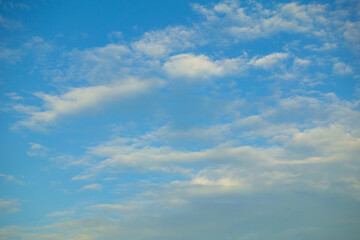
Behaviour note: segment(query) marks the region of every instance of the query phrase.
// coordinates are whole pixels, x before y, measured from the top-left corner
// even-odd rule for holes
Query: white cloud
[[[113,44],[81,51],[75,50],[67,54],[70,59],[69,66],[57,80],[75,80],[78,87],[57,94],[49,93],[35,94],[43,103],[40,107],[13,105],[14,110],[30,115],[20,125],[34,128],[49,125],[67,116],[79,114],[115,101],[140,95],[162,85],[162,80],[121,80],[123,76],[143,76],[167,74],[171,78],[191,80],[224,77],[207,89],[204,98],[214,98],[222,106],[202,115],[207,118],[200,125],[180,126],[171,123],[172,116],[165,116],[166,120],[141,119],[138,131],[135,124],[128,135],[124,129],[110,137],[110,141],[101,144],[97,138],[95,147],[89,147],[83,157],[77,158],[65,155],[49,158],[66,166],[75,165],[83,170],[82,174],[74,176],[72,180],[118,180],[107,184],[123,183],[117,186],[123,194],[118,200],[92,205],[76,215],[74,211],[58,211],[50,213],[48,217],[67,216],[78,219],[36,228],[7,227],[0,229],[0,237],[28,239],[176,239],[230,239],[240,235],[245,239],[261,239],[260,235],[242,234],[251,227],[251,222],[266,222],[264,229],[270,229],[272,221],[262,215],[289,209],[296,215],[294,219],[307,219],[321,204],[317,202],[324,192],[332,198],[334,194],[360,197],[357,159],[360,153],[360,133],[358,103],[342,101],[332,94],[318,94],[314,91],[307,92],[307,86],[299,88],[289,80],[286,86],[266,80],[272,88],[258,88],[257,79],[263,77],[254,70],[254,75],[243,78],[237,74],[249,68],[271,69],[278,66],[298,82],[307,77],[301,71],[312,63],[318,64],[317,56],[303,56],[310,51],[302,51],[302,44],[307,44],[310,37],[326,38],[329,33],[329,16],[335,16],[326,5],[293,3],[272,5],[271,9],[266,9],[260,4],[254,4],[252,9],[239,7],[247,4],[239,1],[224,1],[209,8],[194,4],[197,10],[206,16],[206,22],[186,27],[170,27],[163,30],[148,32],[139,40],[125,44]],[[233,41],[266,37],[282,32],[304,34],[296,37],[298,45],[287,46],[267,56],[256,55],[261,48],[255,50],[255,57],[249,61],[246,56],[233,58],[223,57],[233,48],[225,48],[224,52],[214,47],[210,57],[204,54],[210,49],[211,45],[191,51],[207,41],[218,41],[217,35],[227,40],[219,43],[226,45]],[[320,40],[311,38],[318,45],[309,45],[305,48],[312,50],[312,54],[333,54],[329,50],[342,46],[327,39]],[[332,73],[343,75],[356,71],[342,62],[335,62]],[[30,156],[47,156],[47,149],[39,143],[31,143]],[[17,211],[16,200],[0,200],[0,211],[8,212]],[[347,31],[343,38],[355,42],[351,35],[357,28],[350,22],[342,31]],[[83,186],[79,191],[102,191],[103,185],[96,183]],[[147,174],[138,182],[134,183],[134,178],[123,177],[119,172]],[[285,234],[275,225],[274,237],[267,235],[262,238],[275,238],[280,235],[290,238],[291,229],[287,228]],[[222,236],[235,226],[241,226],[239,232],[230,231],[232,235]],[[16,181],[12,175],[0,174],[6,181]],[[231,81],[231,95],[222,87]],[[235,54],[248,44],[237,43]],[[250,100],[238,105],[239,96]],[[275,194],[275,205],[266,205]],[[279,200],[283,196],[292,194],[296,197]],[[204,42],[193,41],[195,34]],[[291,222],[287,211],[285,223]],[[91,85],[84,86],[80,80],[84,80]],[[254,209],[249,214],[249,201]],[[318,71],[316,64],[309,71]],[[307,210],[314,200],[314,209]],[[319,71],[328,67],[329,60]],[[237,100],[228,105],[229,98]],[[285,208],[279,207],[283,202],[287,203]],[[13,56],[12,51],[3,54]],[[309,195],[317,195],[309,201]],[[211,236],[203,237],[204,231]],[[205,102],[212,107],[214,102]],[[214,35],[206,39],[206,34]],[[33,39],[40,44],[41,39]],[[16,99],[18,95],[8,95]],[[82,215],[90,218],[81,219]],[[278,77],[273,75],[270,80]]]
[[[203,55],[194,55],[189,53],[187,54],[182,54],[173,56],[165,63],[163,67],[166,73],[171,77],[177,78],[196,79],[201,79],[231,74],[235,72],[241,72],[245,67],[245,61],[241,58],[225,59],[213,61],[207,56]]]
[[[31,8],[30,6],[25,3],[17,2],[7,1],[5,2],[0,2],[0,4],[4,9],[8,10],[19,9],[30,10]]]
[[[72,179],[72,181],[83,180],[87,180],[92,179],[96,176],[94,174],[90,174],[88,175],[84,175],[74,176]]]
[[[0,47],[0,60],[2,60],[8,62],[12,64],[14,64],[20,61],[22,56],[22,54],[21,50],[17,49],[12,49],[8,48]]]
[[[234,194],[237,193],[247,193],[251,191],[252,187],[250,183],[246,182],[246,180],[239,178],[231,178],[226,176],[220,177],[214,180],[208,178],[203,176],[198,176],[189,181],[175,181],[170,184],[178,191],[180,190],[183,198],[187,195],[192,196],[203,196],[220,195],[230,193]]]
[[[11,99],[14,100],[21,100],[24,98],[20,96],[16,93],[14,92],[10,92],[5,94],[5,95]]]
[[[63,169],[67,169],[71,167],[78,166],[89,166],[90,164],[89,158],[88,160],[87,157],[78,157],[70,155],[63,154],[59,154],[52,157],[49,157],[49,161],[50,160],[56,164],[59,167]],[[81,180],[76,178],[72,180]]]
[[[158,58],[159,57],[163,57],[171,53],[178,51],[182,51],[189,48],[193,46],[191,39],[195,37],[195,33],[193,29],[189,29],[182,26],[178,26],[176,27],[169,27],[163,30],[148,32],[143,35],[141,39],[131,44],[134,50],[147,56]]]
[[[98,47],[90,49],[86,49],[83,53],[83,56],[85,60],[91,61],[95,61],[100,62],[104,61],[108,62],[110,60],[121,60],[125,56],[132,53],[131,52],[130,50],[127,46],[119,44],[107,44],[106,46],[102,47]]]
[[[87,185],[80,189],[79,191],[91,190],[92,191],[102,191],[103,188],[101,184],[89,184],[91,185]]]
[[[12,175],[9,175],[0,173],[0,177],[3,177],[6,181],[11,182],[13,182],[20,185],[22,185],[25,183],[21,180],[20,180],[16,177]]]
[[[47,214],[48,217],[60,217],[64,216],[71,215],[76,211],[72,210],[70,211],[58,211]]]
[[[0,199],[0,214],[9,214],[14,213],[20,211],[19,207],[22,205],[18,200],[14,199]]]
[[[65,67],[61,68],[49,69],[46,73],[47,77],[56,82],[69,82],[73,81],[80,82],[92,83],[92,85],[103,85],[112,83],[128,77],[128,76],[132,76],[132,69],[136,64],[136,60],[131,49],[126,44],[112,43],[101,47],[97,47],[80,50],[75,49],[69,52],[65,52],[60,59]],[[134,73],[138,73],[139,69],[134,69]]]
[[[288,57],[288,53],[273,53],[271,54],[270,54],[261,58],[253,58],[249,63],[249,64],[259,68],[269,69],[280,62]]]
[[[167,126],[148,132],[137,138],[116,138],[106,143],[90,148],[88,154],[101,160],[88,167],[86,171],[97,175],[104,172],[117,172],[125,168],[146,169],[146,171],[161,171],[179,174],[190,179],[174,182],[174,191],[178,191],[180,195],[185,192],[191,195],[237,193],[256,191],[263,191],[270,188],[278,189],[285,188],[325,189],[340,191],[336,184],[341,179],[354,174],[344,169],[340,170],[332,180],[327,180],[326,174],[315,174],[331,166],[353,165],[359,153],[360,145],[359,133],[355,130],[359,128],[359,113],[353,109],[357,105],[346,101],[341,101],[333,94],[326,94],[316,98],[300,96],[279,99],[276,106],[262,110],[259,114],[250,116],[240,116],[232,122],[197,129],[193,128],[187,131],[172,129]],[[195,137],[197,142],[202,142],[209,138],[214,138],[213,147],[191,150],[183,146],[176,148],[176,141],[170,140],[183,138],[183,142],[192,141]],[[266,143],[262,146],[256,146],[245,144],[262,138]],[[314,172],[307,172],[308,164],[318,169]],[[196,171],[188,166],[197,166]],[[196,135],[204,135],[203,139]]]
[[[20,62],[26,56],[32,56],[34,63],[38,63],[42,64],[45,58],[48,54],[54,50],[54,46],[48,42],[44,41],[41,37],[37,36],[33,36],[33,37],[16,48],[11,48],[4,46],[0,46],[0,59],[7,62],[11,64],[16,64]]]
[[[113,204],[98,204],[96,205],[90,206],[89,208],[95,209],[99,209],[105,212],[114,213],[120,213],[128,211],[132,211],[138,209],[139,207],[140,206],[131,205]]]
[[[352,44],[355,48],[354,49],[358,50],[360,49],[360,45],[359,41],[360,37],[360,21],[355,22],[347,21],[346,20],[345,26],[345,30],[343,34],[345,39],[346,40]]]
[[[304,67],[310,65],[311,61],[312,60],[297,58],[295,58],[294,61],[294,66],[295,68]]]
[[[324,51],[329,51],[337,48],[337,44],[333,43],[329,43],[327,42],[325,43],[320,47],[315,46],[317,45],[308,45],[304,47],[305,49],[309,49],[313,51],[323,52]]]
[[[0,15],[0,25],[6,28],[10,29],[14,29],[22,27],[22,24],[21,23],[11,19],[9,19]]]
[[[333,65],[333,73],[339,75],[344,75],[351,74],[353,72],[351,67],[346,64],[342,62],[338,62]]]
[[[206,21],[201,25],[205,28],[220,31],[237,39],[247,40],[269,36],[280,32],[297,33],[310,33],[317,34],[322,29],[328,26],[330,21],[329,16],[326,11],[327,5],[316,4],[300,5],[298,3],[278,4],[271,9],[266,9],[259,3],[254,3],[249,7],[241,7],[239,1],[224,1],[211,7],[205,7],[198,4],[193,5],[194,9],[206,17]]]
[[[355,137],[343,127],[338,125],[331,125],[328,127],[319,127],[312,129],[308,129],[302,132],[294,134],[291,138],[285,145],[285,147],[294,153],[294,160],[300,159],[296,161],[290,161],[287,163],[305,163],[320,162],[343,161],[354,161],[359,153],[360,145],[360,138]]]
[[[44,111],[35,111],[28,113],[32,116],[18,123],[18,125],[32,128],[43,127],[53,123],[63,116],[78,114],[86,110],[99,107],[105,103],[115,101],[121,99],[128,99],[141,93],[147,92],[151,89],[157,88],[162,85],[162,81],[158,79],[139,80],[135,79],[128,79],[128,80],[108,85],[103,85],[88,87],[71,88],[68,92],[60,95],[51,95],[43,93],[35,93],[36,96],[43,100],[44,103],[42,107]]]
[[[46,157],[48,149],[44,146],[40,144],[36,143],[30,142],[30,149],[31,150],[27,151],[27,155],[31,156],[32,157]]]
[[[207,78],[211,76],[215,76],[222,75],[224,70],[223,67],[219,66],[214,62],[211,61],[207,56],[201,55],[197,56],[190,54],[179,54],[181,55],[172,56],[169,61],[164,64],[164,69],[170,77],[174,77],[197,78]]]
[[[90,170],[95,171],[99,171],[118,170],[124,167],[146,168],[149,171],[172,171],[172,168],[188,164],[203,163],[222,163],[263,164],[268,164],[280,158],[283,154],[280,148],[271,148],[267,149],[248,146],[242,146],[234,147],[223,145],[219,145],[213,148],[206,149],[199,151],[179,151],[167,146],[155,147],[149,146],[148,143],[134,139],[126,142],[110,143],[91,148],[91,154],[106,159],[93,166]]]

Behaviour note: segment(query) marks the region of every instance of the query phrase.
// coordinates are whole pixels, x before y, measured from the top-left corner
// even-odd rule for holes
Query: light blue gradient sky
[[[325,1],[168,1],[164,0],[106,1],[2,1],[0,5],[0,161],[0,239],[188,239],[225,240],[266,239],[360,239],[360,234],[360,101],[360,4],[351,0]]]

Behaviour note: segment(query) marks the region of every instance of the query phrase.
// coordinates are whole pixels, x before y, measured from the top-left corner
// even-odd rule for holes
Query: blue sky
[[[183,239],[232,240],[271,239],[359,239],[360,235],[360,111],[360,4],[351,0],[323,1],[155,1],[2,1],[0,5],[0,161],[0,239],[136,239],[140,240]]]

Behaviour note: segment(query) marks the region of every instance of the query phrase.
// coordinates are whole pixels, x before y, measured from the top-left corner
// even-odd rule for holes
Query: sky
[[[0,0],[0,239],[101,240],[123,239],[146,240],[235,240],[335,239],[360,240],[360,5],[356,0],[314,1],[275,1],[135,0],[22,1]]]

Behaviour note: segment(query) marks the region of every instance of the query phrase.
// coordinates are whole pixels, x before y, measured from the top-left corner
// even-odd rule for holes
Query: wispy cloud
[[[4,94],[11,99],[14,100],[23,100],[24,98],[18,95],[18,94],[14,92],[11,92]]]
[[[58,211],[47,214],[48,217],[61,217],[71,215],[76,211],[72,210],[70,211]]]
[[[84,191],[88,190],[93,191],[102,191],[103,188],[101,184],[89,184],[91,185],[87,185],[80,189],[79,191]]]
[[[46,157],[47,155],[48,149],[44,146],[38,143],[36,143],[30,142],[30,150],[26,154],[32,157]]]
[[[25,56],[30,56],[38,63],[44,62],[44,58],[50,53],[54,50],[54,46],[45,40],[41,37],[37,36],[32,36],[31,38],[23,43],[17,47],[12,47],[0,46],[0,60],[4,61],[11,64],[16,64],[22,61]]]
[[[10,29],[14,29],[22,27],[22,24],[19,22],[5,17],[1,15],[0,16],[0,25],[3,27]]]
[[[0,199],[0,214],[9,214],[14,213],[20,211],[20,208],[18,208],[22,205],[18,200],[14,199]]]
[[[183,51],[195,46],[191,41],[196,38],[195,30],[181,26],[176,27],[169,27],[163,30],[154,31],[148,32],[143,35],[140,40],[136,41],[131,44],[134,50],[147,56],[158,58],[159,57],[163,57],[175,52]]]
[[[22,185],[25,183],[17,177],[13,176],[14,175],[9,175],[1,173],[0,172],[0,177],[4,178],[7,182],[13,182],[17,184]]]

